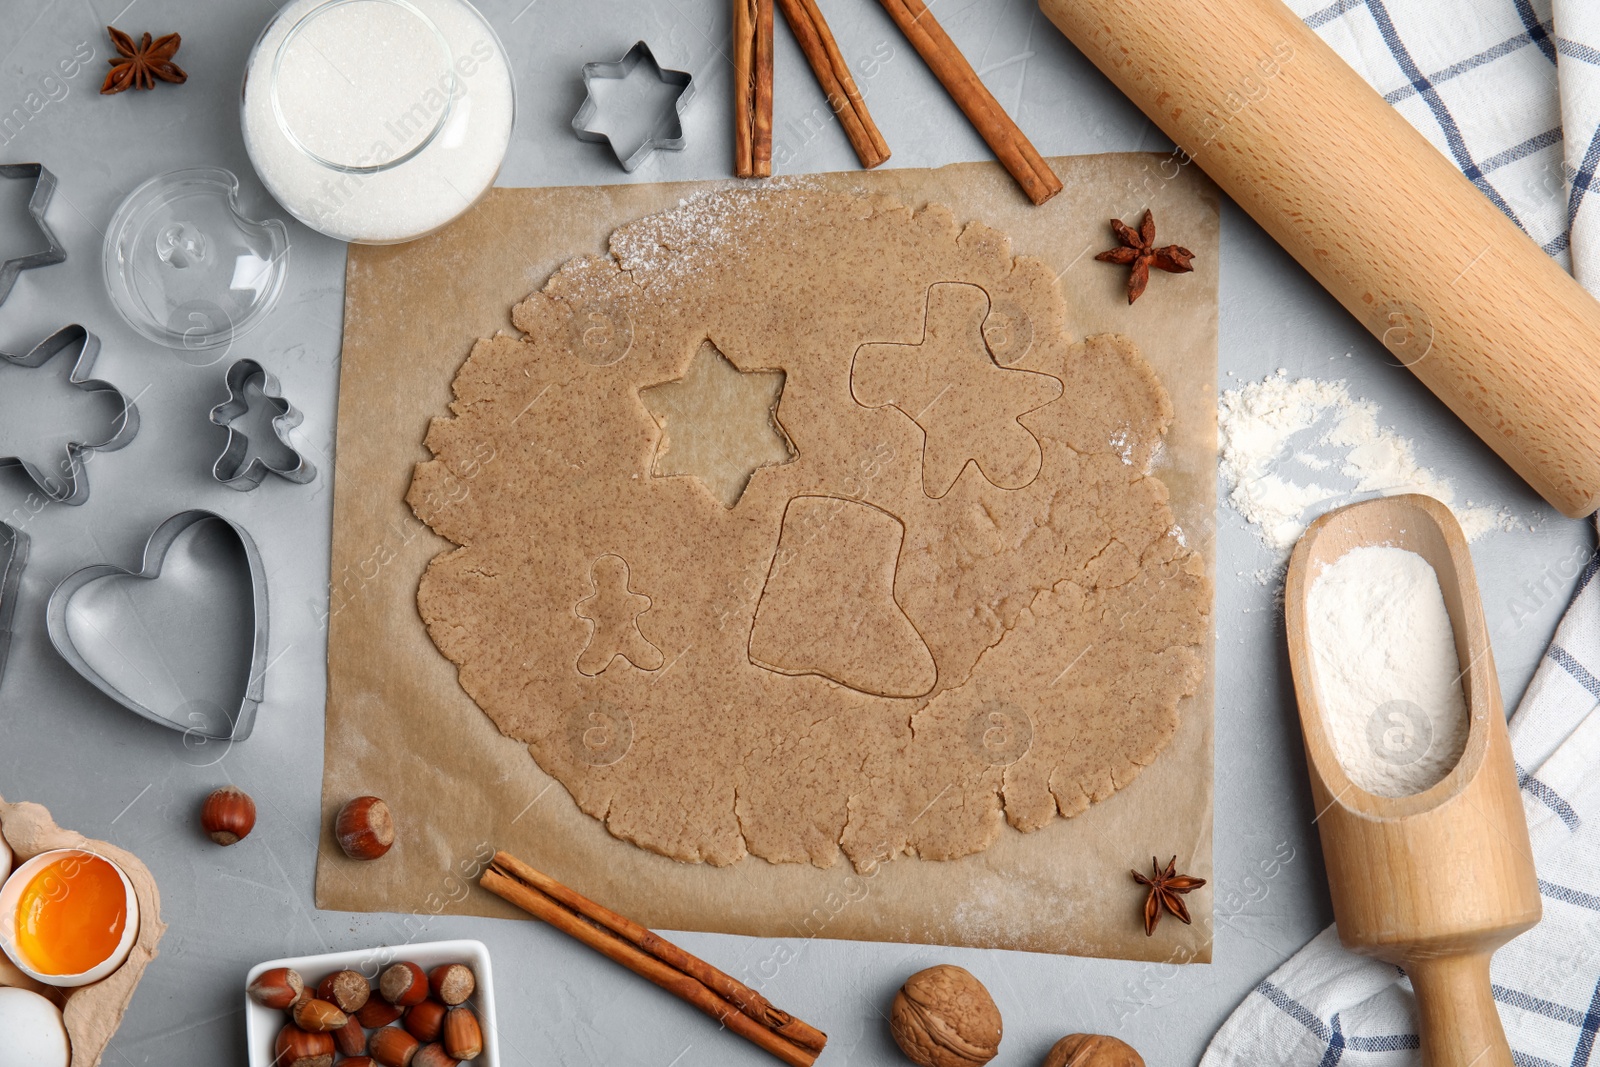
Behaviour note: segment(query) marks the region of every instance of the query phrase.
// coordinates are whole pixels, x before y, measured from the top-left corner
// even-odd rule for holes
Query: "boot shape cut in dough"
[[[837,497],[800,496],[787,505],[776,553],[755,614],[748,654],[753,664],[781,673],[819,675],[866,694],[890,697],[917,697],[932,691],[938,675],[934,659],[921,635],[894,599],[894,581],[905,528],[898,518],[872,505]]]

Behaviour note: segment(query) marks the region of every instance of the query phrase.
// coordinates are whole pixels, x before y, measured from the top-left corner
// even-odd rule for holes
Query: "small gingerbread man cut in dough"
[[[596,558],[591,567],[592,594],[577,602],[574,609],[577,615],[591,623],[592,631],[588,644],[578,658],[577,669],[586,676],[597,676],[607,670],[618,656],[637,668],[647,671],[658,670],[663,664],[663,653],[644,637],[638,625],[638,617],[650,608],[651,597],[629,590],[629,566],[621,556],[609,553]]]
[[[981,287],[965,283],[937,283],[928,288],[924,337],[918,344],[870,343],[858,348],[851,370],[852,393],[857,403],[870,408],[893,406],[917,424],[924,434],[923,491],[934,500],[946,496],[969,461],[997,488],[1014,490],[1027,487],[1038,474],[1044,457],[1039,442],[1018,418],[1061,397],[1062,383],[1051,375],[1002,367],[995,362],[981,329],[989,312],[989,297]]]

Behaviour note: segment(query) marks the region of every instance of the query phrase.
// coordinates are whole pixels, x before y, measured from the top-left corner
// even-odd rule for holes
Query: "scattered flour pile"
[[[1308,508],[1319,511],[1363,494],[1388,495],[1411,492],[1429,495],[1452,507],[1470,541],[1493,529],[1511,529],[1515,518],[1504,509],[1467,502],[1458,506],[1452,484],[1418,463],[1412,441],[1378,424],[1379,408],[1368,400],[1351,398],[1344,380],[1290,379],[1284,369],[1274,375],[1223,393],[1219,403],[1220,466],[1229,504],[1248,521],[1281,564],[1306,526]],[[1256,577],[1265,584],[1270,575],[1261,572]]]
[[[1421,792],[1444,778],[1459,760],[1466,741],[1468,721],[1452,627],[1435,572],[1421,556],[1401,548],[1370,546],[1351,549],[1315,578],[1307,597],[1307,629],[1316,671],[1316,686],[1339,763],[1356,785],[1378,796],[1395,797]]]

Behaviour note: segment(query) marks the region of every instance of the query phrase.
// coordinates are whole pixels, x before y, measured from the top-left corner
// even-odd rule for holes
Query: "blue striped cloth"
[[[1289,6],[1480,188],[1483,193],[1593,292],[1600,294],[1600,209],[1588,197],[1600,159],[1600,1],[1582,0],[1289,0]]]
[[[1509,726],[1544,908],[1542,923],[1498,951],[1490,968],[1494,994],[1518,1067],[1577,1067],[1600,1062],[1595,1047],[1600,1025],[1600,709],[1600,581],[1593,581],[1600,564],[1598,551],[1579,574],[1575,596]],[[1263,982],[1240,1005],[1214,1038],[1200,1067],[1261,1067],[1266,1064],[1362,1067],[1407,1067],[1421,1063],[1412,988],[1400,969],[1344,950],[1330,926]],[[1441,872],[1441,877],[1471,877],[1474,872]]]

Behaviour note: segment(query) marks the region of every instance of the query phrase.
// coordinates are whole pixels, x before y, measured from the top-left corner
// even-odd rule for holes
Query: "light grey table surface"
[[[237,116],[239,77],[253,40],[276,9],[271,0],[187,3],[176,0],[0,0],[0,162],[43,161],[61,180],[49,219],[71,254],[67,264],[26,273],[0,311],[0,350],[20,352],[60,324],[80,321],[104,339],[97,374],[138,396],[144,425],[129,448],[93,461],[89,503],[30,514],[18,472],[0,472],[0,508],[33,537],[9,668],[0,684],[0,794],[45,803],[61,823],[135,851],[156,874],[169,928],[104,1064],[245,1063],[241,978],[260,959],[418,938],[480,937],[495,955],[503,1064],[746,1064],[767,1060],[687,1007],[538,923],[318,912],[311,902],[320,794],[332,455],[345,247],[291,222],[292,266],[278,309],[218,364],[144,341],[115,314],[100,279],[102,233],[120,198],[149,176],[187,166],[222,165],[242,177],[247,209],[288,218],[263,192],[244,153]],[[1055,1039],[1073,1030],[1113,1033],[1138,1046],[1152,1065],[1195,1064],[1214,1031],[1247,991],[1330,920],[1273,589],[1251,578],[1269,559],[1237,515],[1223,507],[1218,516],[1215,963],[1185,967],[841,941],[785,942],[686,932],[683,945],[734,973],[794,954],[764,985],[769,997],[832,1035],[823,1063],[897,1063],[883,1013],[904,975],[938,960],[962,963],[988,984],[1005,1016],[1000,1066],[1036,1064]],[[721,0],[484,0],[517,70],[518,126],[499,184],[528,186],[725,177],[731,156],[727,4]],[[254,532],[271,578],[273,667],[253,738],[232,748],[192,745],[117,708],[74,674],[50,648],[42,621],[49,590],[71,570],[107,560],[130,566],[158,521],[188,506],[218,509]],[[1506,505],[1533,528],[1488,535],[1473,547],[1508,706],[1515,704],[1562,612],[1573,558],[1593,540],[1590,527],[1550,510],[1391,358],[1252,222],[1230,204],[1224,209],[1219,387],[1272,372],[1346,378],[1467,498]],[[1045,155],[1164,148],[1166,140],[1025,0],[942,0],[933,10]],[[879,8],[868,0],[826,0],[843,53],[855,64],[888,53],[861,84],[894,153],[890,166],[918,167],[989,158],[984,146]],[[643,36],[665,65],[694,71],[700,92],[685,122],[689,147],[625,176],[602,146],[577,142],[567,125],[582,96],[577,73],[583,61],[614,58]],[[324,473],[304,488],[272,479],[256,493],[234,494],[208,477],[222,434],[207,423],[228,360],[259,357],[307,417],[299,437]],[[803,120],[825,104],[789,33],[778,27],[776,140],[790,172],[853,169],[856,161],[836,128],[809,135]],[[101,99],[108,21],[131,32],[181,30],[188,85]],[[261,809],[258,829],[243,846],[218,850],[196,830],[200,798],[225,781],[249,790]],[[0,182],[0,257],[27,245],[16,182]],[[69,81],[44,80],[85,41],[96,57]],[[0,442],[16,401],[0,391]]]

